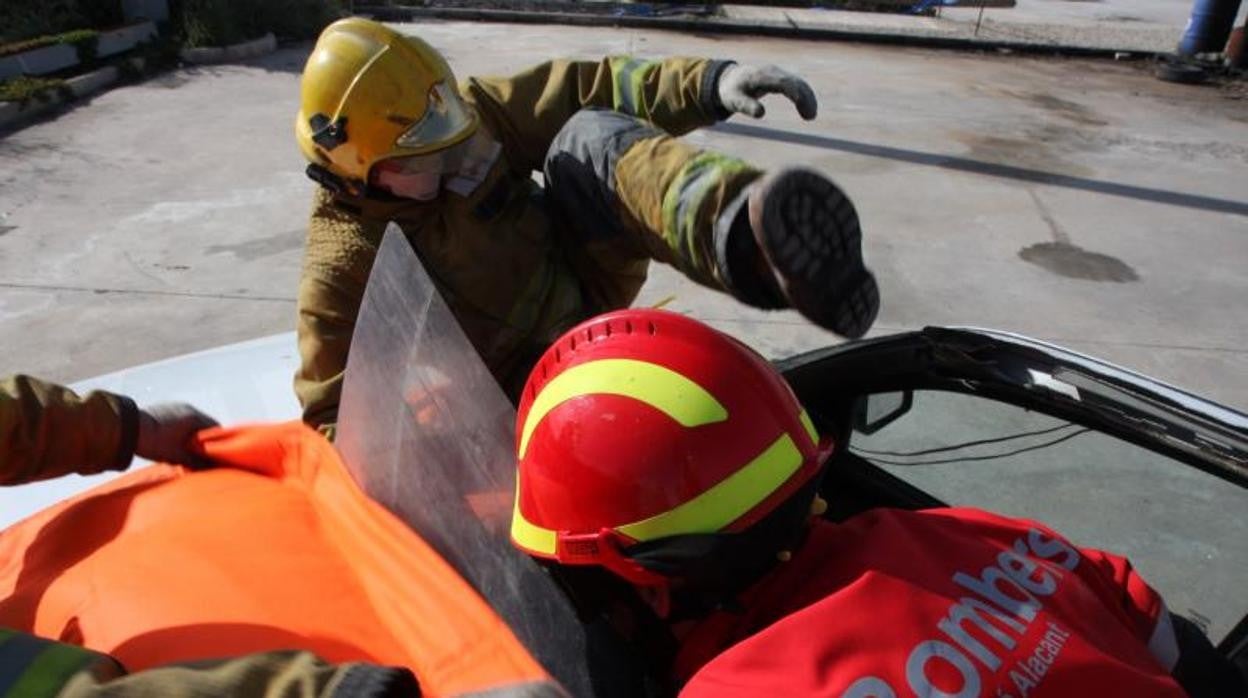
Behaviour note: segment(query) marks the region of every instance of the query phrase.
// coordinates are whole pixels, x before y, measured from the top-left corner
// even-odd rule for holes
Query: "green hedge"
[[[282,39],[308,39],[316,37],[323,28],[343,13],[342,1],[336,0],[171,0],[171,16],[173,25],[186,46],[225,46],[261,37],[270,31]]]
[[[51,45],[60,44],[74,45],[78,52],[81,60],[87,62],[94,56],[99,34],[94,30],[75,30],[56,35],[44,36],[0,45],[0,57],[11,55]]]
[[[0,0],[0,45],[13,43],[47,35],[56,35],[73,30],[110,27],[120,25],[124,22],[120,0]]]
[[[60,92],[68,94],[69,89],[64,80],[57,78],[49,78],[21,76],[0,81],[0,101],[13,101],[24,105],[32,100],[46,101],[54,93]]]

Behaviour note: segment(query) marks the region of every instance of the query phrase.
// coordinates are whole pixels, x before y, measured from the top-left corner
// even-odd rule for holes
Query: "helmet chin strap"
[[[827,509],[827,503],[817,494],[822,475],[816,475],[792,496],[751,528],[736,533],[688,534],[634,545],[623,551],[630,561],[652,574],[658,574],[671,581],[654,589],[644,589],[638,584],[638,592],[660,618],[670,622],[700,618],[714,611],[738,609],[740,594],[763,578],[778,565],[788,562],[804,540],[812,519],[819,518]]]
[[[639,595],[645,603],[651,607],[657,617],[663,620],[670,620],[672,613],[672,593],[670,587],[665,586],[654,586],[636,587]]]

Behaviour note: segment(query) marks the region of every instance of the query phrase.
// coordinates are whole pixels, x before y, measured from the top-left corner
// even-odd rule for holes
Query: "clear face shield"
[[[336,446],[360,488],[412,528],[480,593],[545,669],[575,696],[594,696],[586,663],[587,635],[569,600],[535,561],[512,546],[509,537],[516,470],[514,438],[515,411],[460,328],[403,234],[392,225],[379,248],[355,327],[341,401]]]
[[[478,131],[468,138],[446,148],[425,154],[385,159],[375,164],[370,174],[370,184],[394,195],[419,201],[430,201],[437,197],[445,178],[479,167],[481,163],[497,152],[497,143]],[[471,126],[473,119],[468,107],[445,82],[434,85],[429,94],[429,106],[423,118],[397,139],[396,146],[402,148],[417,148],[428,144],[452,139]]]

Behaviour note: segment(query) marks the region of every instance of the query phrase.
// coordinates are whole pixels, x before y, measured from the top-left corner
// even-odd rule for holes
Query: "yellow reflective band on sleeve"
[[[645,101],[644,88],[650,73],[659,62],[651,60],[642,60],[625,56],[617,56],[609,59],[613,85],[613,109],[632,116],[649,118],[644,112]]]
[[[5,630],[0,633],[0,698],[53,698],[61,694],[63,690],[79,672],[90,671],[95,678],[101,681],[118,676],[122,673],[116,661],[109,657],[81,647],[57,642],[29,634]]]
[[[533,552],[554,556],[556,552],[557,535],[555,531],[538,526],[528,521],[520,511],[519,502],[519,487],[517,486],[511,529],[511,537],[520,547]]]
[[[712,533],[721,530],[747,513],[773,493],[801,468],[804,460],[791,436],[784,434],[743,468],[691,500],[671,510],[638,522],[617,527],[618,531],[638,541],[648,541],[679,534],[700,533]]]
[[[693,381],[670,369],[652,363],[629,359],[603,359],[578,365],[566,370],[548,383],[533,402],[522,428],[518,451],[518,457],[524,458],[532,433],[550,411],[568,400],[585,395],[608,394],[631,398],[642,402],[664,413],[684,427],[689,428],[722,421],[728,418],[727,410],[710,393]]]
[[[813,422],[804,408],[800,414],[800,419],[805,429],[813,444],[818,445],[820,441],[820,436]]]

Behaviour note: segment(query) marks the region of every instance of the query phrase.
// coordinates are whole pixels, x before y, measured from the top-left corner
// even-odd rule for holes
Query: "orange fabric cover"
[[[306,426],[296,423],[209,430],[199,436],[203,449],[220,467],[196,473],[165,464],[141,469],[41,512],[0,533],[0,624],[111,654],[132,671],[174,662],[291,648],[310,650],[333,662],[362,661],[411,667],[428,695],[448,695],[547,676],[488,605],[419,536],[357,488],[331,444]]]

